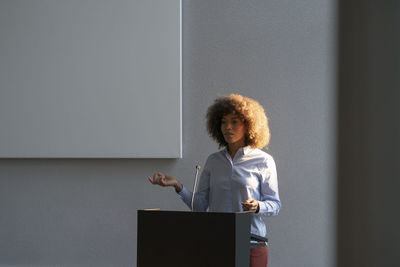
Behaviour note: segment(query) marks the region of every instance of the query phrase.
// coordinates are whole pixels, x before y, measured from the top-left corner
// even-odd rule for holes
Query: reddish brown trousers
[[[251,248],[250,251],[250,267],[267,267],[268,257],[268,246],[264,246],[264,247]]]

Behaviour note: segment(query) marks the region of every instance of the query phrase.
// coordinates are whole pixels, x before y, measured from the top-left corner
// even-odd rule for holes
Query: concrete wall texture
[[[272,136],[268,151],[276,160],[282,205],[280,216],[266,219],[270,242],[270,267],[306,266],[310,267],[335,266],[335,260],[335,126],[335,22],[336,18],[334,1],[326,0],[289,1],[183,0],[183,159],[0,159],[0,266],[136,266],[136,209],[159,208],[167,210],[188,210],[171,188],[153,187],[145,178],[158,170],[177,177],[188,187],[192,188],[196,164],[204,164],[207,155],[219,149],[205,131],[205,111],[217,95],[238,93],[257,99],[264,107],[269,116]]]

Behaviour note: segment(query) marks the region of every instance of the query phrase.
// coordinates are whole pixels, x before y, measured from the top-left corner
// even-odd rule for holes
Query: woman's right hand
[[[178,182],[177,178],[176,180],[173,176],[166,175],[160,172],[158,172],[154,174],[153,177],[148,177],[148,180],[154,185],[159,185],[164,187],[167,186],[173,186],[177,192],[180,192],[182,189],[182,185]]]

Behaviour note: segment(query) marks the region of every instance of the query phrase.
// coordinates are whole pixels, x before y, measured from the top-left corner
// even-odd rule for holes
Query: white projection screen
[[[181,0],[6,0],[0,2],[0,158],[182,158],[181,14]]]

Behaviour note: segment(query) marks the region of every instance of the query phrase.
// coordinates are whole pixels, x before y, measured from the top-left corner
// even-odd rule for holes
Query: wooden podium
[[[250,214],[246,213],[224,213],[202,212],[163,211],[157,210],[138,210],[137,239],[137,267],[229,267],[249,267],[250,235]]]

